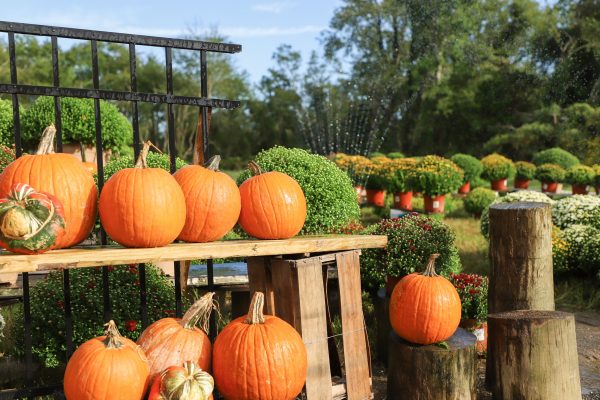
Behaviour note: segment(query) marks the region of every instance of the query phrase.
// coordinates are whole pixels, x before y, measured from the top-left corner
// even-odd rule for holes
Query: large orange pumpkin
[[[276,316],[263,315],[264,294],[257,291],[253,297],[247,317],[240,317],[228,324],[221,332],[215,341],[213,353],[213,374],[218,390],[226,399],[247,400],[292,400],[299,394],[305,383],[307,372],[307,353],[301,337],[291,325]]]
[[[155,378],[149,393],[148,400],[213,400],[214,381],[212,376],[199,368],[192,362],[187,362],[182,366],[173,366],[168,368]]]
[[[120,335],[113,320],[106,325],[106,335],[89,340],[80,346],[73,354],[66,367],[64,379],[64,392],[67,400],[140,400],[144,397],[149,379],[149,368],[143,351],[132,341]]]
[[[93,177],[81,162],[71,154],[54,153],[53,144],[56,131],[55,127],[51,125],[45,129],[36,155],[23,155],[7,166],[0,176],[0,198],[7,197],[12,187],[18,183],[28,184],[41,192],[49,193],[57,198],[63,206],[66,232],[56,243],[56,248],[63,248],[73,246],[81,242],[87,238],[93,228],[96,218],[98,193]]]
[[[137,342],[148,357],[152,378],[169,367],[181,365],[187,361],[192,361],[203,370],[210,371],[212,346],[207,334],[209,317],[213,307],[213,293],[209,292],[188,309],[182,319],[170,318],[164,318],[157,321],[147,327],[139,338]],[[195,327],[200,322],[202,329]]]
[[[389,314],[392,327],[397,334],[409,342],[426,345],[446,340],[454,334],[460,322],[461,316],[461,300],[454,286],[446,279],[435,272],[435,259],[440,255],[431,255],[424,273],[414,273],[402,278],[395,287],[390,299]]]
[[[299,184],[291,177],[283,173],[275,171],[263,173],[256,163],[250,162],[249,166],[254,176],[243,182],[239,189],[242,203],[239,221],[242,228],[250,235],[260,239],[284,239],[292,237],[299,233],[304,225],[307,210],[305,196]]]
[[[146,159],[151,143],[146,141],[134,168],[127,168],[117,172],[105,183],[100,198],[99,207],[101,223],[109,236],[115,241],[126,247],[155,247],[166,246],[175,240],[184,226],[186,214],[185,201],[182,190],[172,176],[162,168],[148,168]]]
[[[188,242],[208,242],[218,240],[234,227],[239,217],[241,207],[239,190],[233,179],[223,172],[218,171],[220,156],[216,155],[210,160],[206,168],[198,165],[187,166],[177,171],[174,176],[182,189],[185,197],[187,211],[185,225],[178,238]]]

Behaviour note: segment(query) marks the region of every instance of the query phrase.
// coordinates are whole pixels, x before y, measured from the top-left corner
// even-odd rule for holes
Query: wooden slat
[[[4,253],[0,257],[0,273],[21,272],[30,272],[46,270],[101,266],[108,265],[165,261],[243,257],[250,257],[350,250],[366,248],[377,248],[384,247],[387,243],[387,237],[372,235],[332,235],[330,236],[306,236],[283,240],[243,240],[206,243],[178,243],[158,248],[124,248],[115,246],[65,249],[52,251],[38,255],[19,255]]]
[[[371,398],[370,369],[369,365],[370,361],[368,356],[361,295],[360,276],[359,252],[351,251],[336,254],[340,295],[342,327],[347,396],[348,400],[363,400]]]
[[[262,292],[265,298],[264,313],[270,315],[274,315],[275,311],[273,288],[271,281],[271,276],[269,268],[269,259],[265,257],[253,257],[248,259],[247,264],[248,271],[249,293],[250,298],[252,298],[255,292]]]
[[[332,381],[330,372],[325,303],[324,299],[325,293],[323,285],[322,268],[321,262],[316,257],[296,261],[298,285],[301,334],[306,346],[308,358],[308,371],[305,389],[307,400],[332,400]]]
[[[298,303],[298,288],[295,262],[287,260],[271,258],[271,273],[275,302],[275,315],[281,318],[300,331],[300,319]]]

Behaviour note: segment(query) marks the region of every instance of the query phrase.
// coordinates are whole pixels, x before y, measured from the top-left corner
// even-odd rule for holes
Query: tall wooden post
[[[488,302],[489,313],[517,310],[555,310],[554,296],[551,229],[552,223],[549,205],[544,203],[534,203],[516,202],[495,204],[490,207],[490,257],[491,265]]]

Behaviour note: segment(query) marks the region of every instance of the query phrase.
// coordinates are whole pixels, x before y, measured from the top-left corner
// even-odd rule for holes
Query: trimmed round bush
[[[492,181],[509,178],[513,176],[515,172],[515,168],[512,160],[497,153],[494,153],[485,157],[481,161],[483,166],[483,170],[481,176],[485,179]]]
[[[391,159],[400,159],[405,157],[405,155],[403,153],[399,152],[392,152],[387,154],[387,157]]]
[[[95,146],[95,122],[94,101],[90,99],[70,98],[61,98],[62,134],[64,143],[79,142],[90,146]],[[105,149],[110,149],[115,152],[120,152],[123,148],[132,145],[132,127],[130,122],[118,109],[114,104],[101,100],[100,105],[103,145]],[[22,124],[22,136],[24,147],[31,149],[36,148],[43,130],[49,125],[55,122],[54,105],[53,97],[41,96],[23,113]]]
[[[261,151],[254,159],[264,171],[277,171],[287,174],[296,180],[304,191],[307,203],[307,218],[301,234],[319,234],[336,232],[360,218],[360,212],[356,196],[356,192],[348,175],[336,166],[333,162],[322,156],[310,153],[302,149],[277,146],[270,149]],[[250,177],[250,170],[245,170],[238,179],[238,185]]]
[[[535,178],[536,168],[535,164],[529,162],[523,161],[519,161],[515,163],[516,173],[515,177],[518,179],[531,180]]]
[[[595,225],[600,227],[600,214],[598,211],[600,208],[600,197],[589,195],[575,195],[563,198],[553,203],[552,208],[552,220],[555,225],[562,229],[578,224]]]
[[[457,153],[451,157],[451,161],[452,161],[461,168],[464,172],[464,182],[470,182],[478,178],[481,174],[483,170],[483,166],[480,160],[472,156],[467,154]]]
[[[565,178],[566,172],[560,165],[556,164],[543,164],[536,168],[536,179],[542,182],[564,182]]]
[[[104,177],[105,181],[117,172],[126,168],[132,168],[135,164],[134,157],[130,155],[125,155],[110,160],[104,167]],[[169,172],[170,172],[170,159],[168,154],[163,154],[155,152],[149,152],[147,158],[147,163],[150,168],[161,168]],[[185,161],[179,158],[176,158],[176,168],[177,170],[187,165]]]
[[[426,195],[431,196],[443,195],[454,192],[462,185],[464,177],[463,171],[455,163],[448,159],[434,155],[428,155],[417,162],[413,170],[408,172],[408,184],[413,190],[422,192]]]
[[[461,269],[460,259],[455,244],[455,235],[453,230],[441,220],[416,213],[412,213],[404,217],[395,219],[385,219],[367,229],[366,233],[378,235],[387,235],[388,243],[385,249],[364,249],[361,258],[361,281],[365,290],[374,291],[384,286],[388,275],[399,277],[415,272],[423,272],[429,256],[434,253],[439,253],[440,257],[436,261],[436,271],[448,277],[452,273],[458,273]]]
[[[593,168],[585,165],[580,164],[569,168],[566,172],[565,178],[565,182],[570,184],[585,185],[593,185],[596,174]]]
[[[556,164],[560,166],[565,169],[567,169],[579,163],[579,159],[574,155],[565,150],[558,147],[542,150],[534,155],[532,160],[535,165],[540,166],[544,164]]]
[[[463,201],[464,207],[466,211],[476,216],[480,216],[485,209],[489,207],[495,200],[497,196],[496,192],[490,189],[482,187],[478,187],[467,194]]]
[[[14,141],[13,122],[13,113],[12,102],[9,100],[0,99],[0,144],[8,146],[12,145]]]
[[[525,190],[507,194],[506,196],[498,197],[496,199],[492,204],[500,203],[521,202],[538,202],[547,203],[552,205],[555,201],[548,196],[540,192],[527,190]],[[482,234],[487,238],[489,237],[489,206],[482,213],[480,221],[480,229]]]

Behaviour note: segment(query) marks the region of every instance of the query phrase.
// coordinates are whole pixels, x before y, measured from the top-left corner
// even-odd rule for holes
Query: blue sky
[[[0,19],[7,21],[52,25],[162,36],[176,37],[188,32],[191,26],[203,32],[215,27],[232,41],[243,45],[243,52],[233,56],[238,66],[248,72],[252,82],[257,82],[272,64],[271,55],[281,43],[287,43],[303,53],[304,59],[308,58],[311,50],[320,48],[318,38],[321,31],[327,27],[335,9],[342,4],[342,0],[222,0],[218,1],[162,0],[96,0],[76,1],[58,0],[48,1],[20,0],[12,2],[10,7],[3,7]]]

